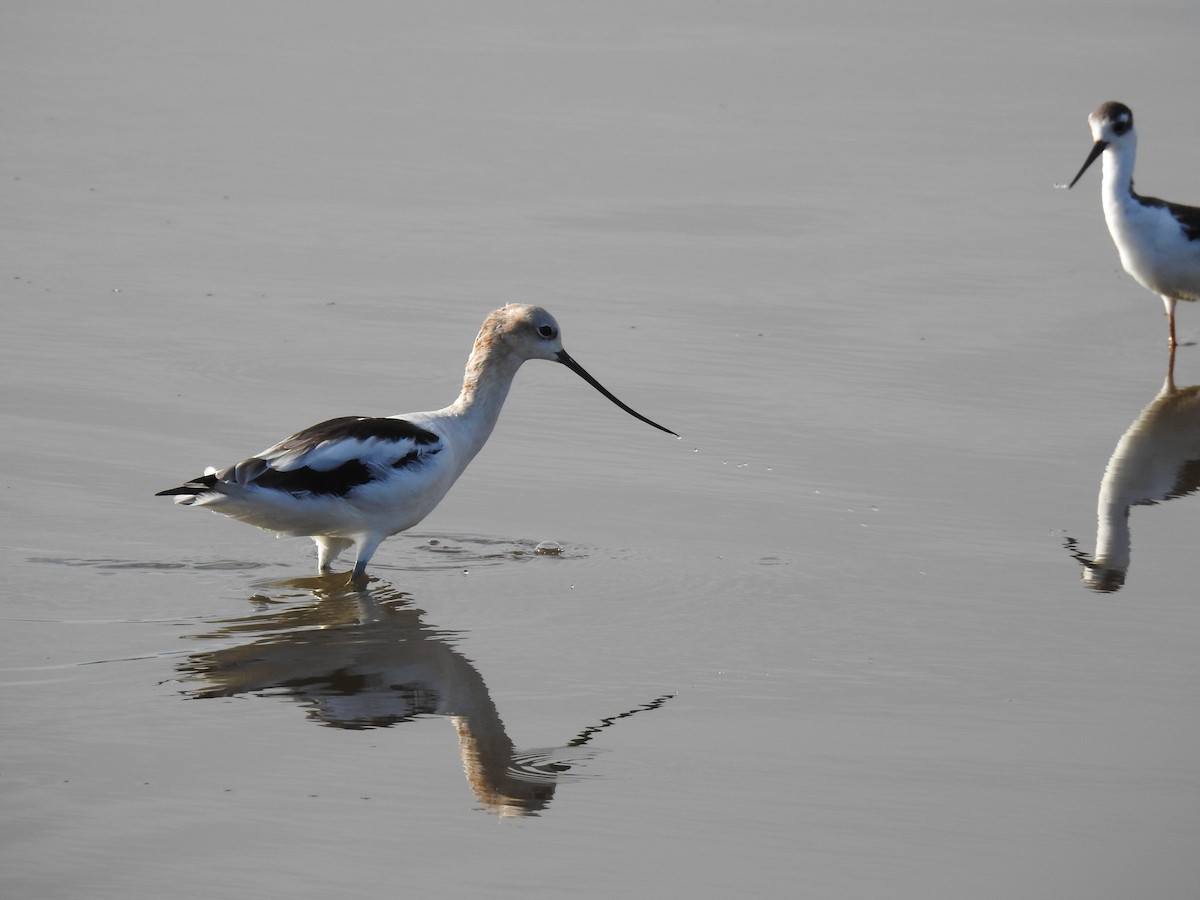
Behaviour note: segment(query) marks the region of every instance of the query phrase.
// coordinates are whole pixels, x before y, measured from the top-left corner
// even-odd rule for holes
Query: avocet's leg
[[[352,545],[353,541],[345,538],[325,536],[314,536],[313,539],[317,546],[318,552],[318,573],[328,573],[337,557],[340,553]]]
[[[351,577],[351,581],[358,582],[365,580],[366,566],[384,539],[387,535],[365,535],[357,540],[358,556]]]
[[[1177,345],[1175,329],[1175,314],[1176,298],[1163,295],[1162,297],[1168,318],[1169,328],[1169,345],[1173,350]]]

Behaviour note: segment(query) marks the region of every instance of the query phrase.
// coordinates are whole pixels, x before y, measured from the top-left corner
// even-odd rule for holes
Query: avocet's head
[[[638,413],[611,393],[570,356],[563,347],[560,328],[554,317],[540,307],[517,304],[511,304],[491,313],[485,322],[476,345],[478,351],[481,342],[502,342],[511,353],[525,360],[542,359],[560,363],[573,371],[616,405],[634,417],[660,430],[678,437],[676,433]]]
[[[1094,141],[1093,148],[1078,173],[1067,187],[1071,188],[1098,157],[1111,146],[1134,145],[1136,140],[1133,124],[1133,114],[1129,107],[1116,101],[1110,101],[1103,104],[1090,114],[1088,120]]]
[[[504,350],[524,360],[533,359],[557,360],[557,354],[562,351],[560,327],[554,317],[540,307],[518,304],[510,304],[489,314],[480,334],[480,340],[489,343],[503,345]]]

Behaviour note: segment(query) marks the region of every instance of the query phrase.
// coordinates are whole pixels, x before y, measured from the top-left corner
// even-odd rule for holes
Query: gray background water
[[[0,547],[6,572],[0,636],[0,892],[13,898],[431,896],[1194,897],[1200,880],[1200,654],[1193,552],[1200,508],[1190,497],[1132,510],[1133,562],[1120,593],[1087,592],[1066,543],[1093,552],[1100,481],[1113,447],[1158,391],[1167,367],[1162,305],[1123,274],[1100,215],[1098,172],[1062,193],[1091,144],[1084,117],[1107,98],[1133,106],[1142,140],[1137,183],[1146,192],[1196,204],[1195,4],[911,2],[871,3],[7,4],[0,12],[4,437]],[[453,400],[470,342],[487,311],[512,300],[541,304],[560,318],[568,349],[622,399],[683,435],[679,442],[627,418],[562,368],[533,363],[522,371],[495,435],[451,495],[415,533],[385,543],[365,597],[313,592],[311,542],[280,539],[150,496],[211,464],[227,464],[323,417],[434,408]],[[527,795],[503,774],[514,744],[529,765],[564,766]],[[1176,364],[1180,387],[1200,379],[1194,346]],[[1200,309],[1180,308],[1181,340],[1200,336]],[[532,554],[540,540],[563,544],[560,558]]]

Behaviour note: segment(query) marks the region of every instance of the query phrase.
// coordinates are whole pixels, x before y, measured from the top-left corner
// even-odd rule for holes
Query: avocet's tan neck
[[[491,316],[485,323],[478,336],[466,365],[462,388],[457,400],[440,412],[444,416],[443,425],[458,432],[456,449],[461,470],[479,451],[494,429],[514,378],[524,359],[509,348],[497,327],[499,323]]]

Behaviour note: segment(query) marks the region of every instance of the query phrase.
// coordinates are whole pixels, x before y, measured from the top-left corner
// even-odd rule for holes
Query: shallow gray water
[[[1164,384],[1166,326],[1159,302],[1123,275],[1100,216],[1098,174],[1062,193],[1089,148],[1086,113],[1107,98],[1131,104],[1142,136],[1138,188],[1196,204],[1194,79],[1163,61],[1190,58],[1200,12],[1185,4],[976,6],[917,2],[859,5],[414,5],[11,6],[0,14],[4,408],[2,678],[0,889],[9,897],[448,896],[1193,897],[1200,878],[1200,727],[1196,726],[1200,617],[1190,559],[1200,508],[1191,496],[1132,509],[1130,566],[1120,592],[1089,592],[1074,554],[1095,554],[1098,498],[1109,457]],[[377,553],[370,590],[355,596],[314,581],[311,541],[279,539],[151,496],[210,465],[230,463],[324,417],[435,408],[452,400],[471,340],[488,310],[511,301],[540,303],[559,317],[569,351],[626,402],[683,435],[678,441],[629,419],[560,367],[527,365],[488,446],[433,516]],[[1197,444],[1187,403],[1158,403],[1126,442],[1105,496],[1150,497]],[[1200,350],[1182,347],[1174,375],[1181,390],[1200,382]],[[1181,339],[1198,340],[1200,309],[1180,309]],[[558,557],[532,552],[543,539],[562,544]]]

